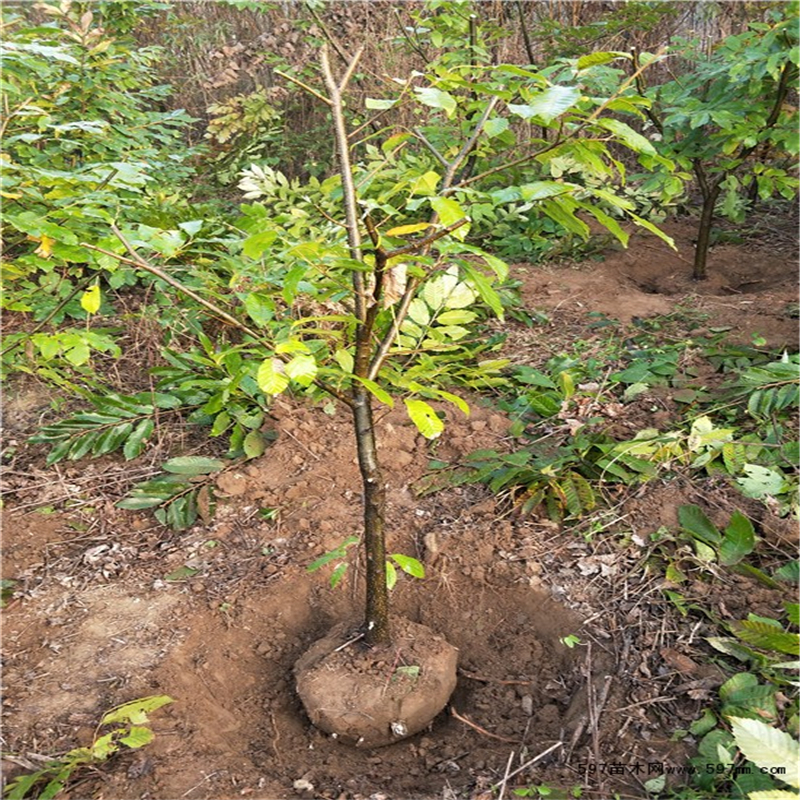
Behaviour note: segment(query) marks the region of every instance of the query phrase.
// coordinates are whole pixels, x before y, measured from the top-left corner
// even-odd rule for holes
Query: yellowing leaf
[[[37,255],[44,258],[49,258],[52,253],[52,248],[54,240],[46,235],[42,235],[40,244],[34,253]]]
[[[285,375],[283,365],[277,358],[268,358],[263,361],[258,370],[257,375],[257,382],[259,386],[266,394],[273,395],[281,394],[289,385],[289,378]]]
[[[425,222],[424,223],[420,223],[404,225],[393,228],[386,232],[386,236],[400,236],[414,233],[422,231],[430,227],[429,223]]]
[[[420,432],[425,438],[434,439],[438,437],[444,429],[444,424],[430,405],[425,401],[414,399],[405,399],[404,401],[410,418]]]
[[[99,285],[94,285],[85,291],[82,296],[80,302],[81,306],[87,313],[92,314],[97,313],[101,304],[101,294]],[[43,237],[43,241],[42,244],[44,244],[44,239],[48,237]]]

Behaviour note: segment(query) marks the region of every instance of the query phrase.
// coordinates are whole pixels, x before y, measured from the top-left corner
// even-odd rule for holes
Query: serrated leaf
[[[796,583],[800,581],[800,561],[796,560],[793,560],[788,562],[774,572],[773,575],[777,580]]]
[[[508,111],[526,120],[535,117],[540,119],[547,124],[574,106],[581,94],[580,88],[558,85],[550,87],[542,92],[537,94],[526,104],[508,104]]]
[[[729,523],[725,530],[724,537],[719,547],[719,553],[720,563],[724,566],[730,566],[737,563],[744,557],[752,552],[755,546],[755,533],[751,521],[737,510],[732,515]]]
[[[343,563],[338,565],[333,571],[329,580],[329,584],[332,590],[337,586],[344,576],[348,568],[348,564]]]
[[[302,386],[309,386],[313,381],[317,375],[318,367],[315,358],[311,355],[302,353],[292,358],[285,366],[285,373],[289,378]]]
[[[80,301],[81,307],[89,314],[95,314],[99,310],[101,303],[101,291],[99,285],[95,284],[87,289],[82,295]]]
[[[414,91],[419,101],[427,106],[444,110],[449,118],[451,118],[457,107],[457,101],[452,95],[445,91],[432,87],[416,87]]]
[[[782,492],[785,482],[784,476],[780,472],[755,464],[747,464],[743,466],[742,470],[746,476],[735,479],[745,496],[757,499],[762,499],[767,496],[776,496]]]
[[[747,643],[765,650],[772,650],[796,656],[800,655],[800,635],[776,630],[774,626],[766,623],[754,620],[743,620],[731,623],[731,629],[736,636]]]
[[[699,507],[695,505],[684,505],[678,508],[678,517],[681,528],[702,541],[715,546],[719,545],[722,538],[718,530]]]
[[[423,436],[428,439],[433,439],[438,438],[444,429],[444,424],[430,405],[426,402],[422,400],[408,398],[404,400],[409,417]]]
[[[800,743],[787,733],[772,727],[759,720],[731,717],[730,722],[736,744],[746,758],[761,768],[769,770],[776,769],[786,770],[779,775],[780,780],[795,788],[800,788]]]
[[[259,367],[256,378],[259,388],[267,394],[272,396],[280,394],[289,386],[290,380],[285,373],[283,365],[281,361],[275,358],[266,358]]]
[[[188,475],[192,476],[208,474],[216,472],[223,468],[227,463],[219,459],[199,456],[184,456],[170,459],[161,466],[165,471],[180,475]]]
[[[784,607],[787,613],[787,617],[790,623],[791,624],[796,626],[800,625],[800,603],[785,602]]]

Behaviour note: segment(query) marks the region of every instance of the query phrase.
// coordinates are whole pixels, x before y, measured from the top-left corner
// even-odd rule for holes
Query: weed
[[[148,725],[148,714],[174,701],[164,694],[135,700],[113,708],[103,716],[97,727],[92,744],[88,747],[76,748],[49,761],[41,769],[12,779],[4,789],[4,796],[9,800],[27,800],[34,797],[40,800],[50,800],[58,795],[73,778],[76,772],[85,767],[104,763],[125,747],[135,750],[153,741],[154,735]],[[101,734],[101,729],[115,726]]]

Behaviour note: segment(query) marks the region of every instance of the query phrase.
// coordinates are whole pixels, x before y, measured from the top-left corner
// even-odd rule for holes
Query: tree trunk
[[[721,181],[714,181],[703,193],[703,202],[695,250],[694,262],[692,278],[697,281],[703,280],[707,278],[706,266],[715,207],[721,188]]]
[[[353,388],[353,412],[359,464],[364,490],[364,527],[366,562],[366,591],[365,640],[368,645],[388,644],[391,640],[389,621],[389,601],[386,577],[386,557],[384,531],[385,509],[385,488],[377,456],[374,425],[369,393],[360,385]]]

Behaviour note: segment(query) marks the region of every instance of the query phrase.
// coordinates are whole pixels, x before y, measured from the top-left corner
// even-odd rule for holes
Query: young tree
[[[797,193],[798,117],[797,108],[786,103],[789,93],[796,85],[798,74],[798,3],[785,3],[771,9],[769,23],[751,23],[744,33],[726,37],[707,58],[691,47],[680,54],[689,61],[689,67],[680,77],[646,91],[654,106],[645,110],[661,139],[660,151],[684,170],[693,173],[702,197],[693,270],[695,281],[707,278],[706,263],[714,217],[718,212],[738,222],[743,218],[744,188],[755,182],[758,197],[764,201],[777,193],[789,200]],[[632,64],[636,69],[639,60],[636,56]],[[645,93],[641,79],[640,90]]]

